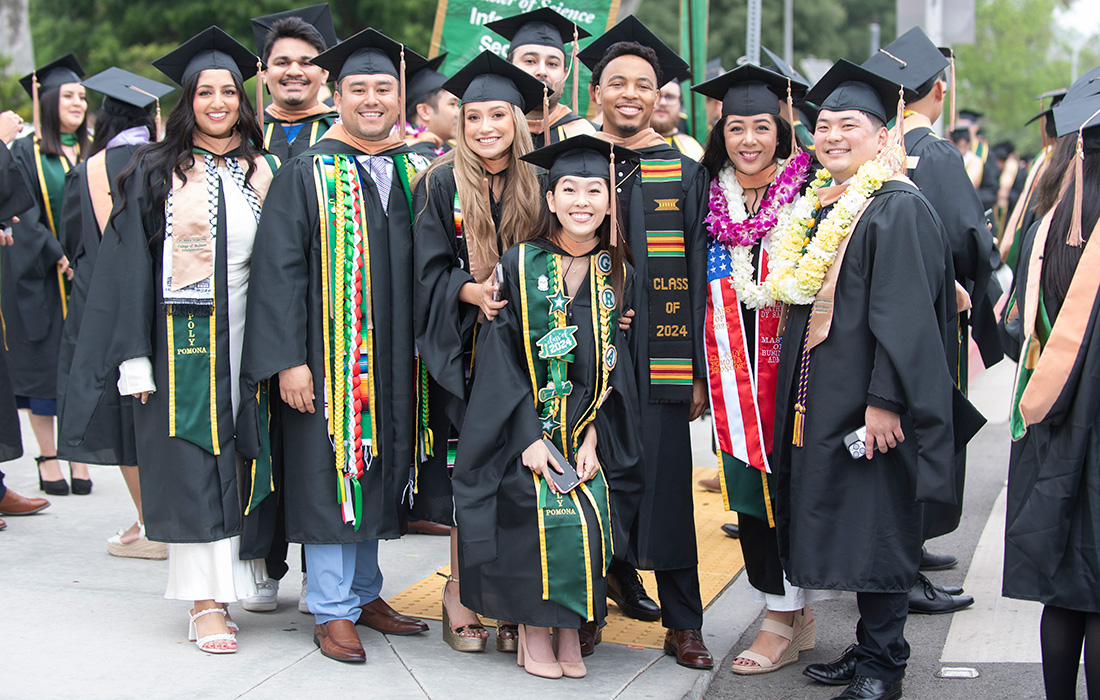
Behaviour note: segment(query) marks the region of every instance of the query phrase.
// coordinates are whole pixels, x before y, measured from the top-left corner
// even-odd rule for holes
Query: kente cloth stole
[[[567,325],[567,306],[573,299],[566,296],[560,255],[530,244],[520,244],[519,269],[524,346],[536,410],[542,424],[543,437],[554,442],[568,459],[575,462],[581,436],[611,390],[609,379],[617,360],[613,333],[618,320],[617,302],[611,283],[612,257],[604,250],[592,256],[589,262],[589,294],[592,312],[592,331],[599,359],[592,397],[569,431],[568,400],[574,386],[567,378],[568,366],[575,358],[577,326]],[[601,473],[566,496],[552,493],[538,474],[532,474],[538,500],[538,515],[544,600],[551,600],[592,621],[593,617],[593,576],[588,525],[581,508],[581,494],[589,502],[599,521],[603,558],[598,576],[604,574],[613,552],[607,484]]]
[[[216,389],[217,327],[215,267],[220,203],[221,179],[217,170],[218,157],[198,150],[195,164],[187,172],[185,181],[175,176],[165,202],[165,236],[162,251],[162,297],[165,306],[168,364],[169,435],[186,440],[215,455],[221,454],[218,435],[218,402]],[[266,159],[258,158],[251,185],[246,183],[245,170],[237,158],[227,158],[225,162],[233,183],[245,196],[256,222],[272,176],[272,168]]]
[[[63,200],[64,180],[70,168],[68,159],[63,156],[44,155],[41,151],[39,139],[33,136],[33,147],[41,199],[50,231],[56,238],[58,234],[57,227],[60,220]],[[56,272],[60,293],[63,319],[67,316],[67,306],[72,284],[58,268]],[[79,159],[79,146],[74,134],[61,134],[61,140],[64,145],[77,146]]]
[[[776,388],[780,347],[779,326],[781,305],[777,303],[755,310],[746,310],[740,302],[733,284],[731,255],[724,244],[712,240],[708,260],[707,303],[704,336],[708,365],[708,378],[717,444],[722,452],[730,455],[743,466],[749,466],[764,472],[771,472],[768,457],[771,452]],[[755,281],[762,283],[767,277],[767,254],[762,248],[755,269]],[[756,330],[754,342],[749,344],[746,322],[754,317]]]
[[[683,218],[682,166],[680,159],[644,159],[640,161],[641,184],[647,245],[647,265],[649,272],[649,328],[648,349],[651,401],[667,403],[689,403],[692,398],[692,323],[688,285],[688,271],[685,253]]]

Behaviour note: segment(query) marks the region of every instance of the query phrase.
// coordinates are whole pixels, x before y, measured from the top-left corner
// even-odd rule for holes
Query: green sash
[[[642,159],[640,163],[642,196],[644,203],[649,279],[649,328],[648,349],[651,401],[667,403],[689,403],[692,398],[693,369],[692,364],[692,322],[684,239],[683,216],[682,164],[679,158],[666,160]]]
[[[774,526],[774,518],[772,512],[771,488],[767,472],[747,467],[749,465],[724,452],[719,452],[721,462],[720,475],[722,482],[726,509],[750,515]],[[765,493],[765,485],[769,487]]]
[[[218,432],[216,382],[216,304],[207,316],[174,315],[170,304],[166,309],[167,348],[168,352],[169,436],[184,439],[215,455],[220,455]],[[177,401],[178,388],[182,385],[186,399]]]
[[[1052,331],[1053,325],[1049,319],[1040,287],[1036,317],[1035,331],[1033,335],[1025,339],[1018,367],[1010,414],[1010,431],[1012,440],[1018,440],[1026,434],[1027,426],[1019,409],[1021,399],[1032,375],[1034,374],[1042,350]],[[1015,301],[1014,294],[1006,308],[1011,308]]]
[[[610,283],[611,257],[605,250],[590,258],[589,293],[592,312],[592,331],[600,360],[591,399],[570,429],[567,406],[573,387],[567,378],[568,364],[574,360],[576,326],[566,326],[566,309],[570,299],[564,295],[561,256],[530,244],[521,244],[519,265],[522,321],[525,332],[524,345],[536,410],[542,422],[543,437],[552,440],[569,460],[574,461],[582,432],[590,424],[609,389],[609,376],[617,360],[613,337],[618,315],[616,299]],[[556,602],[589,620],[594,619],[593,576],[604,576],[613,552],[607,484],[601,472],[568,495],[554,494],[539,475],[533,474],[537,500],[544,599]],[[590,558],[590,532],[581,504],[582,496],[589,504],[599,523],[602,555],[597,574]]]

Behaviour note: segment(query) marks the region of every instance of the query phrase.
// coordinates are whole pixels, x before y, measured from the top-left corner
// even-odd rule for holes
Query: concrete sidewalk
[[[714,674],[684,669],[658,651],[603,644],[588,661],[587,679],[550,681],[529,676],[516,666],[515,654],[498,654],[491,643],[485,654],[458,654],[441,640],[440,622],[430,621],[429,633],[413,637],[387,637],[367,628],[358,628],[368,657],[365,665],[343,665],[323,657],[312,642],[313,618],[298,612],[300,547],[291,546],[291,572],[282,581],[279,610],[272,613],[248,613],[235,603],[230,610],[240,628],[238,653],[226,656],[205,655],[186,639],[188,603],[163,599],[168,564],[107,556],[104,539],[134,521],[133,509],[118,468],[92,467],[93,495],[53,497],[51,507],[34,517],[5,517],[9,527],[0,534],[0,598],[10,603],[2,618],[0,653],[4,669],[0,697],[45,699],[220,698],[276,699],[308,696],[328,698],[463,699],[527,694],[539,698],[658,698],[664,700],[702,697]],[[389,597],[448,562],[447,538],[417,535],[382,543],[380,557],[386,579],[383,594]],[[761,611],[752,601],[744,575],[739,577],[707,610],[703,635],[716,660],[722,660]],[[8,487],[26,496],[39,495],[33,458],[38,452],[28,425],[23,422],[25,457],[2,465]],[[694,424],[697,464],[710,466],[709,424]]]

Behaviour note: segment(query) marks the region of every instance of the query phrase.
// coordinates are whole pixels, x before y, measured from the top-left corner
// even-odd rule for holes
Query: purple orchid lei
[[[726,197],[717,177],[712,179],[709,201],[709,212],[705,218],[711,239],[729,246],[751,246],[765,236],[777,223],[779,210],[795,199],[810,169],[811,159],[807,152],[801,150],[784,168],[767,193],[757,214],[742,221],[735,222],[730,220]]]

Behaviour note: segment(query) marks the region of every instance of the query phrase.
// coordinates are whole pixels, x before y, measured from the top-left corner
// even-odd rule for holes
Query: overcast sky
[[[1076,0],[1069,10],[1056,11],[1059,17],[1058,22],[1060,26],[1083,37],[1100,32],[1100,3],[1095,0]]]

